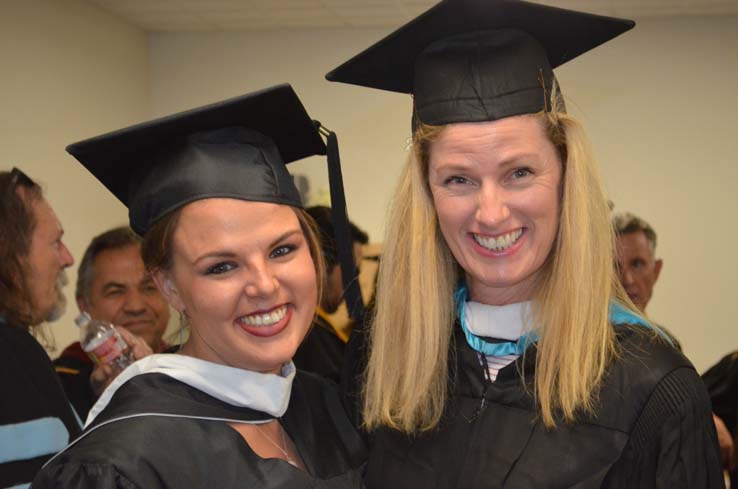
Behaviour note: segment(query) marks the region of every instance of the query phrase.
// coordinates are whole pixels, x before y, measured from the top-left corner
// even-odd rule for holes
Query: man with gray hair
[[[632,302],[645,314],[646,308],[652,296],[654,286],[660,274],[664,260],[656,258],[655,252],[657,241],[657,235],[653,228],[643,219],[630,213],[621,213],[613,217],[613,224],[616,236],[617,252],[616,260],[620,281]]]
[[[139,347],[140,354],[162,352],[167,346],[162,337],[169,321],[169,307],[146,270],[141,257],[141,238],[128,227],[119,227],[107,231],[95,237],[87,247],[79,266],[76,290],[76,301],[81,312],[87,312],[92,318],[111,323],[132,333],[136,337],[125,336],[126,342],[146,343],[145,351]],[[75,342],[68,346],[54,363],[66,393],[80,417],[84,419],[92,406],[109,382],[116,376],[111,366],[102,365],[96,368],[79,343]]]

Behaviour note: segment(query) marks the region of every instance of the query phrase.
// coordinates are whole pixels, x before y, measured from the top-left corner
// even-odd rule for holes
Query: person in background
[[[322,250],[326,265],[326,278],[319,306],[316,309],[316,317],[307,336],[298,349],[293,360],[298,368],[318,374],[340,383],[346,344],[350,331],[339,328],[332,324],[328,315],[336,312],[343,299],[343,288],[334,235],[333,215],[329,207],[315,206],[305,209],[317,224]],[[368,243],[368,235],[351,221],[349,224],[355,263],[358,270],[362,259],[362,246]]]
[[[713,410],[713,415],[718,435],[721,451],[723,466],[730,474],[731,487],[738,487],[738,471],[736,467],[735,441],[738,436],[738,351],[733,351],[725,356],[717,363],[704,372],[702,377],[710,396]]]
[[[76,300],[80,311],[89,313],[92,318],[104,321],[125,329],[145,342],[149,350],[155,353],[162,353],[168,347],[163,338],[170,316],[169,307],[146,270],[141,257],[141,238],[128,227],[119,227],[107,231],[93,238],[84,253],[78,269],[76,289]],[[90,409],[104,389],[114,377],[113,369],[105,364],[97,368],[78,341],[66,347],[53,364],[67,395],[81,419],[85,419]]]
[[[380,266],[376,310],[369,331],[360,407],[371,446],[366,481],[369,489],[402,487],[465,488],[723,488],[717,444],[706,390],[693,366],[630,301],[616,277],[610,212],[598,169],[582,125],[566,112],[553,69],[633,28],[634,22],[526,2],[499,0],[446,0],[430,9],[327,74],[329,80],[412,94],[412,147],[391,202]]]
[[[63,241],[63,228],[53,209],[44,197],[41,187],[16,167],[9,171],[0,171],[0,299],[0,416],[0,487],[26,487],[44,463],[56,452],[64,448],[80,432],[80,424],[61,386],[46,352],[32,335],[32,329],[49,319],[61,316],[63,306],[61,285],[65,282],[64,271],[75,261]]]
[[[631,213],[615,214],[612,221],[616,237],[616,267],[619,279],[630,300],[635,304],[642,313],[646,315],[646,308],[653,294],[653,288],[659,277],[664,261],[656,256],[657,233],[647,221]],[[716,365],[703,375],[714,409],[713,416],[724,469],[733,472],[735,468],[734,453],[734,441],[736,432],[735,413],[733,409],[736,405],[733,387],[726,389],[726,382],[730,386],[735,373],[720,375],[734,371],[730,368],[735,362],[735,354],[729,354]],[[676,347],[681,349],[680,343],[670,330],[663,325],[658,326],[668,335]]]
[[[657,235],[653,228],[644,220],[630,213],[620,213],[613,216],[613,225],[616,236],[616,262],[619,279],[630,299],[642,313],[646,314],[646,308],[653,294],[653,288],[659,277],[664,261],[656,258]]]

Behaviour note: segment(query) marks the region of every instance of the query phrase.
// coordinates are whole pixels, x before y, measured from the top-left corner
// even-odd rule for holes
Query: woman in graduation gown
[[[581,126],[565,112],[552,69],[633,27],[631,22],[522,2],[495,0],[447,0],[417,18],[328,74],[330,80],[413,94],[413,146],[392,202],[379,277],[376,312],[368,333],[368,345],[352,340],[353,351],[368,351],[366,366],[356,368],[361,380],[358,404],[371,442],[366,482],[369,488],[413,487],[454,488],[710,488],[723,486],[715,434],[706,393],[694,368],[634,307],[618,283],[613,267],[613,240],[607,200]]]
[[[289,85],[282,85],[242,97],[118,131],[69,146],[68,150],[129,207],[130,226],[144,237],[141,254],[156,283],[169,302],[187,321],[192,333],[178,354],[151,355],[128,368],[109,386],[91,412],[83,434],[47,464],[32,484],[34,488],[346,488],[363,487],[357,471],[365,456],[363,442],[342,412],[339,395],[325,380],[295,370],[291,358],[309,328],[317,302],[322,264],[319,243],[284,163],[326,151],[318,131]]]

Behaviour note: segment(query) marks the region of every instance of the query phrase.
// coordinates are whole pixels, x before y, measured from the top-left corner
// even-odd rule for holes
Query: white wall
[[[5,170],[17,165],[45,187],[47,196],[65,228],[65,241],[78,261],[92,236],[112,226],[127,223],[126,209],[63,149],[70,143],[144,119],[148,117],[148,63],[146,34],[81,0],[3,0],[0,18],[0,161],[0,169]],[[66,289],[68,300],[67,314],[59,321],[50,325],[58,347],[62,348],[77,339],[78,332],[72,321],[77,311],[73,296],[76,265],[70,271],[71,284]]]
[[[726,352],[738,348],[738,299],[735,279],[738,259],[732,248],[738,237],[736,228],[738,168],[738,55],[738,17],[646,19],[635,30],[558,70],[560,82],[569,100],[569,110],[581,116],[590,133],[617,210],[631,210],[650,220],[660,235],[658,253],[666,262],[649,311],[654,319],[672,329],[699,370],[704,369]],[[410,97],[326,82],[322,75],[382,36],[390,29],[324,29],[318,30],[207,34],[155,34],[150,41],[152,111],[160,115],[286,81],[291,82],[311,114],[339,133],[350,217],[369,231],[373,241],[379,241],[385,210],[400,168],[409,131]],[[315,158],[297,167],[321,187],[327,185],[322,163]]]

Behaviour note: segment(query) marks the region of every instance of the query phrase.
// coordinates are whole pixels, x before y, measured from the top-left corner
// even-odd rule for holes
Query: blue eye
[[[445,185],[462,184],[470,183],[469,182],[469,180],[464,177],[456,175],[454,175],[445,179],[444,182]]]
[[[205,274],[208,275],[218,275],[226,273],[236,268],[235,264],[231,262],[222,262],[211,266],[206,269]]]
[[[286,245],[281,245],[275,248],[270,254],[270,258],[277,258],[288,255],[294,251],[298,246],[291,244],[284,244]]]
[[[511,175],[513,179],[518,179],[523,178],[527,176],[532,175],[532,171],[528,168],[518,168],[513,171]]]

